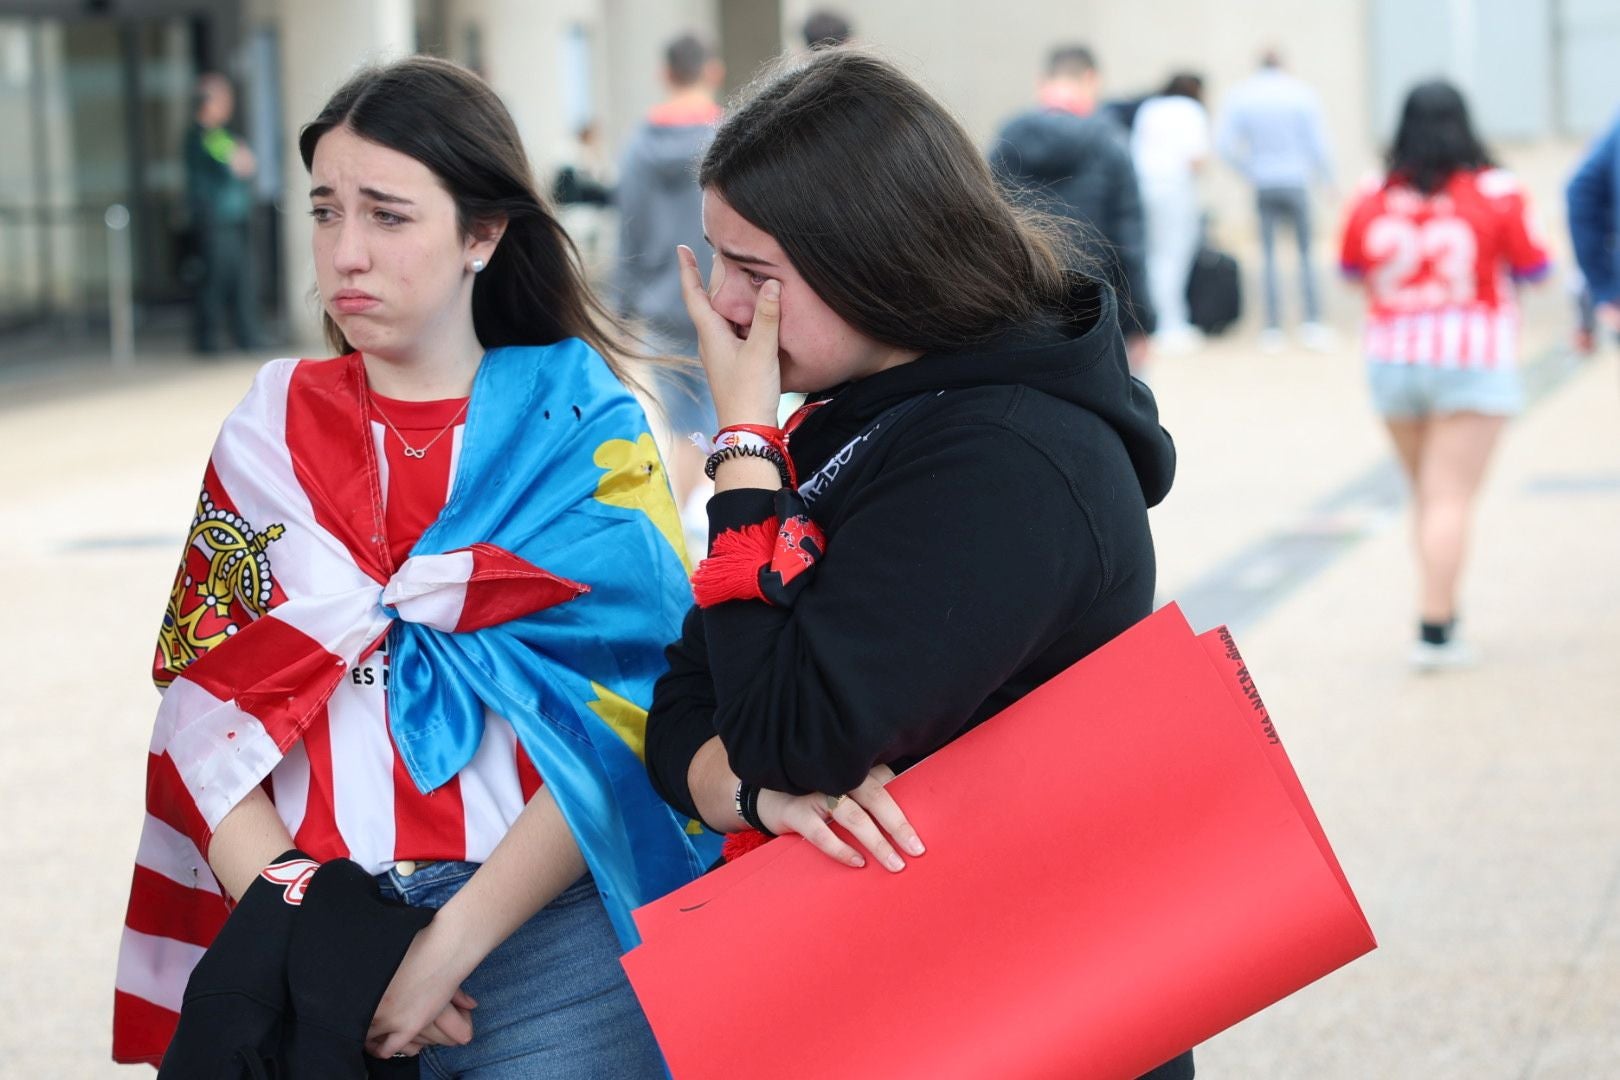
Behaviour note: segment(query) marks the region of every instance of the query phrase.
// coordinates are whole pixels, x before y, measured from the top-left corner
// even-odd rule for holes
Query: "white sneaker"
[[[1475,666],[1478,662],[1477,654],[1466,643],[1454,637],[1442,645],[1420,641],[1416,642],[1410,655],[1411,666],[1418,672],[1428,672],[1463,669]]]
[[[1287,337],[1280,328],[1270,327],[1262,330],[1258,336],[1258,346],[1261,351],[1268,354],[1276,354],[1285,350],[1288,344]]]
[[[1331,327],[1321,323],[1309,322],[1302,325],[1300,329],[1301,342],[1308,349],[1318,352],[1330,352],[1335,350],[1338,344],[1337,336]]]
[[[1153,348],[1164,355],[1186,355],[1199,349],[1203,343],[1202,335],[1189,326],[1165,328],[1156,333],[1152,339]]]

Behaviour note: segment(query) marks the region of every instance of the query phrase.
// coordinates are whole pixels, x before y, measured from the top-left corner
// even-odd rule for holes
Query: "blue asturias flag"
[[[625,948],[638,942],[630,911],[696,877],[718,854],[718,840],[667,806],[651,789],[642,759],[646,713],[667,644],[676,638],[691,596],[679,519],[643,411],[598,355],[582,341],[570,339],[551,346],[498,348],[487,353],[475,380],[452,498],[412,551],[418,557],[489,543],[590,590],[576,599],[476,631],[449,633],[416,622],[395,621],[390,648],[389,712],[395,741],[417,787],[427,792],[445,783],[471,760],[482,738],[485,708],[509,720],[570,825]]]

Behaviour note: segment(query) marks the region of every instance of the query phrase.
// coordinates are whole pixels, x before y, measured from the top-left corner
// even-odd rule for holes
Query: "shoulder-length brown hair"
[[[361,71],[348,80],[299,134],[299,151],[308,170],[317,144],[328,131],[343,125],[365,139],[411,157],[429,168],[454,198],[463,235],[474,235],[500,221],[506,221],[504,234],[486,269],[476,276],[472,296],[473,322],[479,341],[486,347],[551,344],[569,337],[581,338],[600,353],[623,382],[632,383],[624,358],[637,355],[630,338],[588,286],[576,247],[536,189],[530,165],[510,113],[492,89],[474,73],[442,59],[417,56]],[[327,313],[322,317],[328,343],[341,354],[353,349]]]
[[[1075,257],[1052,219],[1012,204],[999,190],[983,157],[951,114],[923,88],[890,63],[864,50],[820,50],[767,74],[749,88],[723,122],[701,164],[698,182],[721,196],[738,214],[774,237],[811,288],[845,321],[876,341],[923,351],[950,351],[984,340],[1012,322],[1065,308],[1064,266]]]

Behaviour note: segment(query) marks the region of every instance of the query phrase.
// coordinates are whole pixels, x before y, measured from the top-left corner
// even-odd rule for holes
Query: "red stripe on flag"
[[[207,653],[188,668],[185,678],[222,700],[231,702],[260,721],[278,748],[284,751],[301,737],[317,710],[330,696],[345,672],[340,660],[303,631],[271,615],[256,621],[236,634],[231,649]]]
[[[341,835],[335,819],[335,790],[329,716],[324,707],[305,733],[303,742],[308,761],[309,776],[305,810],[294,841],[297,847],[319,862],[348,857],[350,852]]]
[[[113,1018],[113,1058],[117,1063],[158,1065],[172,1038],[179,1019],[178,1013],[123,991],[115,991]]]
[[[361,570],[383,585],[395,569],[387,549],[380,479],[365,401],[366,385],[363,365],[358,353],[330,361],[301,361],[289,381],[285,435],[293,470],[309,499],[317,522],[344,544]]]
[[[525,805],[543,785],[543,779],[520,743],[515,746],[515,757],[522,797]]]
[[[127,928],[150,936],[171,939],[204,948],[210,945],[229,914],[229,908],[223,896],[209,890],[188,887],[145,867],[136,866],[126,921]]]
[[[470,547],[474,562],[456,632],[467,632],[503,623],[572,600],[589,591],[589,586],[562,578],[538,567],[514,554],[491,544],[477,543]]]
[[[426,795],[418,791],[396,748],[393,767],[395,828],[394,857],[400,859],[464,860],[466,856],[466,831],[464,807],[458,775]]]
[[[172,759],[166,754],[148,754],[146,804],[149,812],[160,821],[189,838],[200,853],[206,854],[211,837],[211,831]]]

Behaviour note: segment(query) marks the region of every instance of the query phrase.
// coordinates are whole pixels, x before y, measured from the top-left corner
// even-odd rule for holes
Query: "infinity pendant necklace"
[[[431,448],[448,432],[454,427],[466,411],[470,402],[470,397],[460,408],[450,422],[443,427],[432,439],[420,448],[412,447],[399,430],[383,411],[376,406],[375,399],[371,403],[372,408],[399,440],[407,458],[424,459]]]

